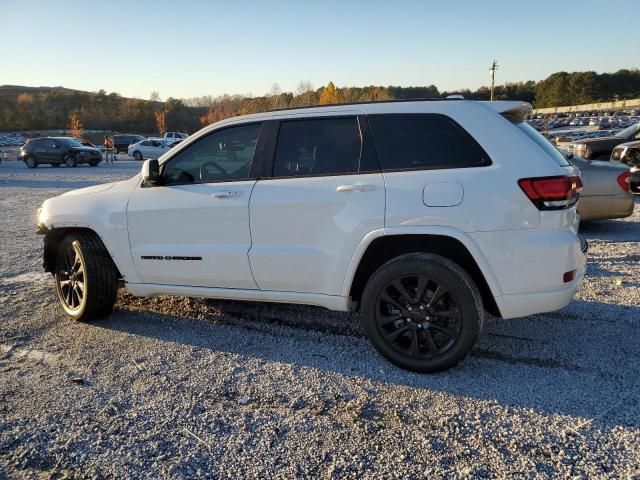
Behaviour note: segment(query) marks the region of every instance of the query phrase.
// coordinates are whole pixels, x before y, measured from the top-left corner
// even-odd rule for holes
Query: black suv
[[[35,168],[40,164],[50,164],[55,167],[64,164],[69,167],[74,167],[82,163],[87,163],[92,166],[97,166],[102,159],[100,151],[96,148],[83,145],[79,140],[71,137],[46,137],[28,140],[21,149],[20,154],[27,167],[31,168]]]
[[[146,139],[146,137],[140,135],[123,134],[119,135],[113,135],[114,153],[117,154],[121,152],[127,152],[129,145],[133,144]]]
[[[609,160],[613,150],[617,145],[633,141],[640,140],[640,122],[618,132],[612,136],[606,137],[587,138],[573,142],[573,153],[577,156],[593,160]]]

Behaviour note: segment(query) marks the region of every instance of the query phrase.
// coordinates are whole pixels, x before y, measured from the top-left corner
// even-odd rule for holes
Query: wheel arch
[[[88,227],[74,226],[72,227],[64,227],[54,228],[47,230],[44,236],[43,261],[43,267],[46,273],[47,272],[53,273],[56,261],[56,255],[61,242],[68,234],[81,232],[94,234],[110,254],[118,275],[118,279],[122,279],[122,276],[118,267],[115,261],[113,261],[113,257],[102,237],[94,230]]]
[[[358,306],[367,281],[378,268],[391,259],[403,254],[420,252],[437,254],[454,261],[469,273],[480,291],[486,310],[494,316],[501,316],[495,297],[500,295],[500,287],[491,268],[473,240],[462,232],[446,227],[437,227],[430,231],[421,230],[413,231],[387,229],[386,231],[371,234],[365,238],[354,255],[348,270],[342,293]]]

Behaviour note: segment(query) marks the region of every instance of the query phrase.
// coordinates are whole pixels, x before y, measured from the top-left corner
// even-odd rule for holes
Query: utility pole
[[[496,71],[498,67],[497,60],[494,59],[491,68],[489,69],[491,80],[490,101],[493,101],[494,94],[495,76],[495,71]]]

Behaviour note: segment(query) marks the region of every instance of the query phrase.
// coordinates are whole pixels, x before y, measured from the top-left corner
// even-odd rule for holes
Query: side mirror
[[[162,183],[162,177],[160,176],[159,163],[157,159],[153,159],[144,161],[141,171],[141,175],[143,180],[143,186],[148,187],[160,186]]]

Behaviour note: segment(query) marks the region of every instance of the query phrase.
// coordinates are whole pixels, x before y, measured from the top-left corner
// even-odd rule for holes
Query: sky
[[[0,85],[57,86],[92,91],[104,90],[130,97],[149,98],[152,91],[158,91],[162,99],[226,94],[264,95],[277,83],[283,91],[294,91],[300,81],[309,81],[316,89],[331,80],[338,86],[394,85],[405,86],[435,85],[442,91],[478,87],[489,83],[488,69],[494,57],[499,63],[495,83],[544,79],[553,72],[594,70],[601,73],[640,67],[640,41],[637,34],[640,0],[617,0],[613,3],[599,0],[474,1],[328,0],[265,1],[115,0],[0,0]]]

